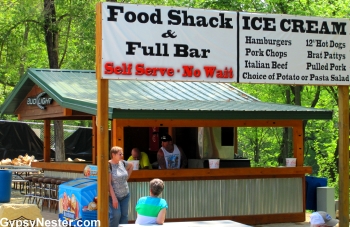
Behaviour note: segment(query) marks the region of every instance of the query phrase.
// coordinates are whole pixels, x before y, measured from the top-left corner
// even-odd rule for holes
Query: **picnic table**
[[[218,220],[214,221],[199,221],[179,222],[166,222],[162,225],[165,227],[179,227],[177,226],[186,227],[233,227],[252,227],[247,225],[233,221],[229,220]],[[161,225],[153,224],[146,225],[130,224],[119,224],[120,227],[135,227],[140,226],[138,227],[145,226],[149,226],[158,227]]]
[[[22,194],[26,194],[23,191],[25,187],[25,186],[28,182],[28,180],[25,180],[24,177],[28,176],[31,174],[40,174],[41,170],[42,172],[41,168],[35,168],[29,167],[31,168],[13,168],[7,169],[12,172],[12,183],[14,184],[14,188],[17,188],[17,184],[19,184],[20,193]]]
[[[25,169],[29,168],[29,169],[33,167],[26,165],[19,165],[21,166],[17,165],[19,166],[13,165],[0,165],[0,169]]]
[[[12,172],[13,178],[17,178],[24,179],[24,177],[29,175],[30,174],[38,174],[42,171],[41,170],[40,168],[15,168],[11,169],[7,169]]]

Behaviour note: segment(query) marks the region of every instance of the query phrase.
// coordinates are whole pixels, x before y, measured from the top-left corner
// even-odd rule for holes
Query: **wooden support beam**
[[[142,170],[133,172],[128,181],[131,182],[147,182],[151,180],[156,176],[167,181],[182,181],[205,180],[210,180],[214,179],[218,180],[223,179],[246,179],[269,178],[282,178],[303,177],[307,174],[312,174],[312,168],[308,166],[309,167],[275,167],[233,168],[229,168],[211,169],[207,168],[193,169],[181,169],[171,170],[173,169],[161,170],[154,169],[152,170]],[[67,172],[75,172],[82,173],[87,163],[67,162],[54,162],[50,163],[44,162],[33,162],[33,167],[41,168],[48,171]]]
[[[83,173],[85,166],[86,168],[87,163],[68,162],[33,162],[32,165],[32,167],[40,168],[45,171],[49,171],[66,172],[70,172]]]
[[[339,227],[349,227],[349,86],[338,86],[338,94],[339,116]]]
[[[303,166],[304,162],[304,141],[303,126],[303,122],[301,121],[299,121],[299,125],[294,127],[293,128],[293,150],[294,156],[296,159],[296,166]]]
[[[72,112],[73,113],[72,109],[64,108],[63,109],[63,115],[66,116],[72,116]]]
[[[179,120],[163,119],[159,120],[145,119],[118,119],[118,126],[127,127],[290,127],[299,126],[301,120],[185,120],[187,119]]]
[[[109,150],[109,139],[108,116],[108,80],[101,79],[97,79],[98,89],[98,95],[97,104],[98,108],[97,113],[97,161],[98,175],[97,173],[98,189],[97,187],[99,201],[98,206],[98,220],[100,220],[101,226],[108,226],[108,207],[109,202],[108,198],[109,178],[108,170]]]
[[[118,131],[117,126],[117,120],[115,119],[113,119],[112,122],[111,138],[111,146],[117,146],[118,142],[117,141],[117,136],[118,134],[117,129]]]
[[[50,162],[50,150],[51,152],[50,145],[50,120],[46,119],[45,121],[44,119],[44,137],[43,146],[44,144],[43,151],[43,156],[44,162]]]
[[[97,129],[96,116],[92,116],[92,163],[93,165],[97,165]]]
[[[117,126],[116,129],[116,146],[122,147],[124,150],[124,127]]]
[[[131,182],[146,182],[152,180],[156,176],[163,180],[170,181],[181,181],[206,180],[233,179],[246,179],[269,178],[284,178],[300,177],[300,176],[304,177],[306,173],[311,175],[312,171],[312,167],[277,167],[257,167],[251,168],[247,167],[245,168],[231,168],[207,169],[205,168],[195,169],[157,170],[156,169],[150,170],[146,170],[134,171],[128,181]]]
[[[98,169],[97,180],[97,194],[99,201],[97,204],[97,218],[100,222],[100,226],[104,227],[109,225],[108,213],[109,201],[108,197],[109,181],[108,167],[109,153],[108,149],[109,137],[108,119],[109,81],[101,78],[102,66],[102,2],[98,2],[96,5],[96,66],[97,92],[97,165]]]

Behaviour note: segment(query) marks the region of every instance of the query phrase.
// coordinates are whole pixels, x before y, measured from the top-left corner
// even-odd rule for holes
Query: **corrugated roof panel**
[[[191,97],[193,101],[194,100],[196,99],[201,100],[206,100],[210,99],[207,94],[208,94],[207,86],[202,86],[201,83],[192,83],[194,84],[183,82],[183,89],[186,90],[190,90],[194,92],[190,94],[194,96],[195,97]],[[185,93],[186,95],[186,92],[182,92]],[[201,91],[203,92],[198,92]],[[197,96],[195,95],[198,94]]]
[[[217,86],[217,84],[204,82],[176,82],[154,81],[132,81],[112,80],[109,82],[110,86],[110,90],[111,94],[117,94],[122,99],[145,100],[190,100],[213,101],[223,101],[227,100],[246,101],[258,101],[258,99],[249,96],[242,92],[237,92],[236,89],[231,89],[232,85],[221,85]]]
[[[122,88],[121,95],[126,98],[135,99],[144,99],[146,98],[154,100],[182,100],[223,101],[227,100],[246,101],[257,101],[259,100],[243,92],[239,92],[232,86],[228,84],[221,84],[202,82],[189,82],[155,81],[120,81],[114,80],[109,82],[112,89],[115,87]]]
[[[195,82],[192,84],[185,82],[178,82],[180,83],[176,83],[176,85],[178,88],[178,89],[185,98],[185,99],[192,100],[203,100],[201,101],[208,100],[217,100],[210,97],[209,96],[207,90],[201,88],[205,88],[199,86],[200,83]],[[192,92],[185,92],[189,90]],[[172,86],[172,84],[169,84],[169,86]]]
[[[186,110],[206,112],[208,117],[216,119],[217,115],[211,113],[215,112],[219,114],[225,112],[230,113],[221,115],[224,118],[235,119],[235,116],[241,119],[249,118],[250,119],[269,119],[272,112],[276,112],[272,119],[287,119],[281,112],[284,111],[289,113],[288,119],[328,119],[331,115],[331,111],[322,109],[309,108],[291,105],[268,103],[264,103],[227,83],[190,82],[156,81],[114,80],[109,80],[109,112],[111,118],[115,111],[130,110],[135,111],[128,113],[123,112],[122,115],[128,117],[140,117],[138,110],[150,110],[155,112],[148,112],[148,117],[163,117],[168,114],[168,117],[182,117],[186,118]],[[30,89],[35,83],[45,91],[61,105],[64,107],[91,114],[96,114],[97,92],[97,86],[96,75],[94,71],[84,70],[61,70],[29,69],[23,78],[15,88],[13,93],[9,96],[11,100],[5,100],[4,105],[0,109],[0,113],[13,113]],[[197,114],[188,113],[188,116],[196,118]],[[204,115],[199,116],[204,119]],[[308,115],[313,117],[308,118]],[[298,115],[294,117],[293,114]]]
[[[138,100],[185,100],[218,101],[232,100],[239,101],[256,101],[258,100],[250,96],[249,96],[228,84],[201,82],[184,82],[162,81],[150,81],[116,80],[110,80],[110,94],[119,99]],[[37,70],[35,75],[49,85],[52,89],[65,96],[76,97],[83,100],[95,98],[96,96],[96,86],[95,73],[92,71],[83,73],[78,71],[65,71],[43,70]]]
[[[202,89],[206,90],[208,94],[210,94],[209,98],[215,96],[215,99],[222,100],[227,100],[246,101],[257,101],[259,100],[250,96],[249,97],[244,94],[246,93],[241,92],[237,92],[237,91],[232,85],[225,83],[212,83],[214,84],[208,83],[202,83],[198,85],[198,87],[202,87]]]
[[[163,81],[162,83],[155,82],[151,85],[158,87],[158,89],[160,89],[163,94],[165,94],[164,98],[167,97],[171,100],[195,100],[195,98],[193,94],[193,91],[189,92],[184,92],[183,83],[183,82],[168,82]]]
[[[209,101],[187,100],[133,100],[111,99],[110,104],[113,108],[135,110],[189,110],[216,111],[220,110],[225,111],[233,111],[231,110],[240,111],[273,111],[271,110],[280,111],[325,111],[321,109],[311,109],[309,108],[291,105],[277,104],[269,103],[268,108],[265,103],[255,102],[253,106],[250,102],[240,102],[228,100],[228,101],[215,102]]]

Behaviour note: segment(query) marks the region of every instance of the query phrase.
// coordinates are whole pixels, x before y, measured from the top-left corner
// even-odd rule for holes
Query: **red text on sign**
[[[207,78],[211,77],[211,79],[214,75],[215,73],[216,78],[233,78],[233,72],[232,68],[229,68],[229,70],[226,66],[224,70],[216,69],[216,67],[214,66],[204,66],[204,68],[206,75]]]
[[[193,69],[193,66],[183,66],[184,73],[181,75],[184,77],[190,77],[194,76],[195,77],[199,77],[201,75],[201,71],[198,69]]]
[[[132,64],[121,63],[123,64],[120,66],[115,66],[114,68],[114,63],[112,62],[106,62],[105,65],[105,69],[104,73],[107,74],[114,74],[112,73],[119,75],[131,75],[132,73]]]
[[[144,67],[144,64],[136,64],[136,72],[135,74],[139,76],[145,75],[148,76],[157,76],[159,73],[161,76],[165,76],[166,75],[172,77],[174,74],[174,70],[173,68],[155,67]]]

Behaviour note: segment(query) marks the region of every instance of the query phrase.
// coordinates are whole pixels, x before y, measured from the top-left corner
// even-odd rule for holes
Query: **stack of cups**
[[[210,159],[208,160],[209,162],[209,168],[212,169],[218,169],[220,164],[220,159]]]
[[[139,170],[139,160],[131,160],[130,162],[134,163],[133,164],[133,170]]]
[[[286,158],[286,167],[296,167],[296,158]]]

